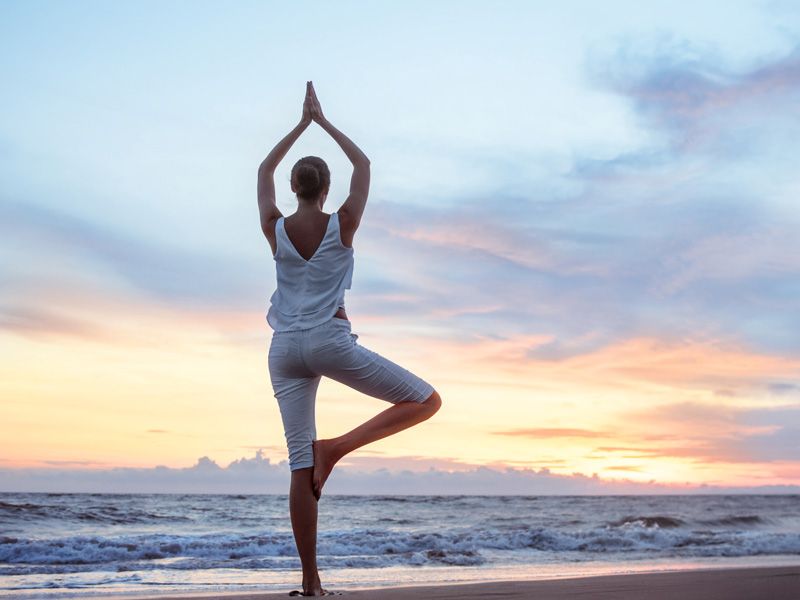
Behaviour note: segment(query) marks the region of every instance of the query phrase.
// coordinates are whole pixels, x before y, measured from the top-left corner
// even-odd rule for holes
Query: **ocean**
[[[323,496],[319,506],[318,562],[324,587],[336,590],[399,585],[560,577],[582,575],[750,565],[800,565],[800,495],[589,496]],[[287,495],[99,494],[4,493],[0,495],[0,597],[49,599],[117,595],[265,591],[288,591],[300,586],[301,575],[289,521]]]

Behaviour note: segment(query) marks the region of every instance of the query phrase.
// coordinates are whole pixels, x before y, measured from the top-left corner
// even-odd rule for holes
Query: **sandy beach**
[[[532,581],[514,581],[352,590],[329,588],[351,598],[390,600],[434,599],[479,599],[486,598],[518,600],[534,598],[538,600],[584,599],[601,600],[629,600],[645,598],[649,600],[794,600],[800,599],[800,565],[792,567],[720,569],[587,577]],[[290,597],[287,592],[204,594],[141,597],[137,600],[178,600],[220,598],[231,600],[264,600]],[[108,600],[118,596],[107,596]]]

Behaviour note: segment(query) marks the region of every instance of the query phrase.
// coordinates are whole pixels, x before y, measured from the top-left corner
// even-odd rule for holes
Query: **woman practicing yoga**
[[[344,309],[344,291],[350,288],[353,266],[353,240],[367,201],[370,178],[370,161],[358,147],[324,117],[312,83],[308,82],[300,123],[280,141],[259,166],[257,191],[262,231],[269,242],[276,262],[277,286],[266,318],[273,330],[268,359],[271,381],[280,411],[286,437],[291,475],[289,499],[290,518],[303,572],[302,592],[295,590],[290,595],[314,596],[329,593],[322,588],[316,563],[317,505],[324,485],[336,462],[353,450],[413,426],[431,417],[441,406],[441,398],[430,384],[394,363],[358,344]],[[338,211],[329,214],[322,211],[330,187],[330,173],[325,161],[312,155],[300,159],[291,171],[291,189],[297,196],[297,211],[285,218],[276,206],[274,171],[289,149],[313,120],[332,136],[353,164],[349,195]],[[316,392],[323,375],[361,392],[394,404],[344,435],[316,441],[315,414]]]

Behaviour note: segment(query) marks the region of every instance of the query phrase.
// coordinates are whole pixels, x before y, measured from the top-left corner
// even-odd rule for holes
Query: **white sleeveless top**
[[[293,331],[311,328],[330,320],[344,303],[345,290],[351,287],[354,263],[353,248],[344,246],[341,241],[338,213],[334,212],[330,216],[325,234],[318,248],[309,260],[303,258],[289,239],[284,226],[284,218],[280,217],[276,223],[276,252],[274,256],[276,263],[277,287],[270,299],[271,304],[266,319],[274,331]]]

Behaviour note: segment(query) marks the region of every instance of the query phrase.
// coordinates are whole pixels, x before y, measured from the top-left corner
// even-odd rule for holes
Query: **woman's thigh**
[[[317,373],[335,380],[365,394],[393,403],[406,401],[425,402],[435,390],[431,385],[413,373],[379,354],[364,347],[357,342],[358,335],[352,334],[349,325],[338,326],[328,339],[321,340],[310,348],[306,359],[312,369]]]
[[[285,434],[291,470],[313,466],[312,440],[316,439],[315,416],[315,400],[321,377],[308,370],[299,354],[299,339],[296,335],[273,336],[269,352],[269,365],[270,377],[275,397],[278,403]]]

